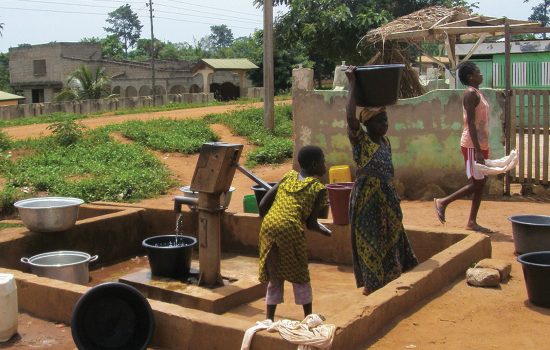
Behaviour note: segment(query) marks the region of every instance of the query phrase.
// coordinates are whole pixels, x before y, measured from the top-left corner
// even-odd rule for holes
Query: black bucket
[[[368,107],[383,106],[395,104],[399,96],[402,72],[405,67],[405,64],[386,64],[382,65],[358,66],[355,72],[358,88],[356,91],[356,105],[362,107]]]
[[[550,251],[541,251],[539,252],[533,252],[520,255],[517,259],[522,265],[523,272],[529,300],[532,304],[550,309]]]
[[[152,275],[154,276],[167,277],[177,279],[188,279],[192,256],[193,248],[197,243],[196,238],[188,236],[177,235],[163,235],[147,238],[141,244],[146,248]]]
[[[260,202],[267,192],[267,190],[261,186],[259,185],[255,185],[250,188],[254,191],[254,192],[258,206],[259,207]],[[268,184],[271,186],[273,186],[277,184],[277,182],[269,182]]]

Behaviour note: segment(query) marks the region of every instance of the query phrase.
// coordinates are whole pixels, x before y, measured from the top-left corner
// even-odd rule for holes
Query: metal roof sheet
[[[0,92],[0,100],[4,101],[7,100],[15,100],[24,99],[24,97],[9,93],[1,91]]]
[[[242,58],[238,59],[202,59],[203,62],[209,66],[214,69],[223,70],[243,70],[256,69],[260,68],[247,59]]]

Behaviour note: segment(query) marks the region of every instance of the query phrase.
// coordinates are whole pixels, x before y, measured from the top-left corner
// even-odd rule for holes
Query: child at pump
[[[266,194],[259,205],[260,215],[264,216],[259,235],[259,280],[264,283],[268,283],[266,297],[266,318],[273,321],[277,305],[283,302],[284,292],[284,281],[292,282],[293,287],[295,303],[303,307],[304,317],[312,313],[312,291],[308,266],[308,259],[304,231],[304,227],[330,237],[332,232],[318,223],[317,218],[326,216],[328,212],[328,202],[327,191],[320,179],[326,172],[325,160],[323,152],[319,147],[310,145],[302,147],[298,154],[299,172],[292,170],[286,173],[280,182],[273,186]]]

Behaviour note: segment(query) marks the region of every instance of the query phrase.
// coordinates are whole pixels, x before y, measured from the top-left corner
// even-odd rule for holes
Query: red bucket
[[[339,225],[349,225],[349,201],[352,188],[354,183],[350,182],[341,183],[327,184],[326,186],[328,193],[333,220],[333,223]]]

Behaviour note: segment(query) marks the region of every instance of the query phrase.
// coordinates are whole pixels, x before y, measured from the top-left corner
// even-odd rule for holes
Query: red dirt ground
[[[538,349],[550,349],[548,338],[550,331],[550,310],[533,306],[528,301],[521,266],[516,262],[511,225],[507,219],[510,215],[523,214],[550,214],[550,200],[547,195],[523,197],[516,194],[510,198],[502,198],[483,202],[480,211],[479,223],[494,230],[491,236],[494,257],[512,262],[512,277],[508,282],[495,289],[474,288],[467,285],[464,278],[459,278],[439,293],[414,309],[410,310],[379,334],[378,338],[360,349]],[[74,349],[69,327],[37,319],[21,313],[19,323],[19,336],[8,343],[0,345],[0,349],[31,348]],[[440,226],[435,216],[432,202],[402,201],[405,225]],[[157,153],[158,157],[163,160],[182,186],[190,183],[197,156],[187,156]],[[147,119],[161,116],[182,118],[199,116],[203,114],[221,111],[222,107],[213,107],[208,109],[190,110],[90,119],[86,121],[98,126],[111,122],[110,118],[114,118],[119,121],[121,117]],[[447,227],[463,229],[468,215],[470,202],[466,200],[454,202],[447,210]],[[242,211],[242,199],[245,194],[252,194],[252,181],[237,172],[233,184],[237,189],[233,195],[229,211]],[[266,181],[276,181],[291,168],[291,162],[276,166],[261,166],[252,170]],[[44,125],[3,129],[16,138],[36,136],[44,131]],[[218,133],[223,141],[245,143],[245,153],[252,149],[242,138],[234,136],[223,125],[212,125],[213,129]],[[144,201],[150,204],[171,208],[173,195],[180,193],[177,187],[170,190],[168,195]],[[519,192],[519,188],[513,188],[514,192]]]

